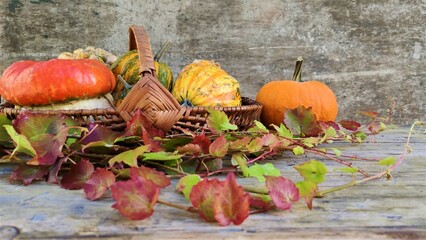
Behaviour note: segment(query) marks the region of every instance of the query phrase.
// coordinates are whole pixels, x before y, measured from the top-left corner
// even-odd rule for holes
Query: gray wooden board
[[[393,178],[389,180],[383,179],[377,180],[329,194],[322,198],[314,199],[314,210],[308,210],[303,201],[296,203],[291,211],[272,211],[265,213],[251,215],[242,225],[221,227],[214,223],[208,223],[202,220],[195,214],[157,204],[153,217],[140,221],[132,221],[123,217],[110,206],[114,203],[110,197],[97,201],[90,201],[84,198],[83,192],[79,190],[75,191],[65,190],[55,185],[44,183],[38,183],[27,186],[9,184],[7,179],[10,165],[0,165],[0,238],[12,240],[16,228],[20,233],[13,239],[94,239],[100,237],[107,239],[192,239],[225,239],[229,238],[248,239],[296,239],[303,238],[328,239],[332,238],[385,239],[421,239],[426,237],[426,135],[424,131],[414,134],[410,145],[413,151],[405,157],[404,163],[392,173]],[[398,159],[403,151],[408,132],[407,126],[387,130],[371,139],[369,143],[353,144],[338,142],[331,144],[324,144],[325,148],[336,147],[342,150],[344,154],[375,158],[394,156]],[[281,170],[283,175],[297,182],[298,174],[293,168],[294,164],[313,158],[324,159],[317,156],[295,156],[285,153],[281,158],[271,161]],[[346,183],[351,180],[352,176],[332,170],[342,166],[330,160],[324,160],[329,169],[326,181],[320,185],[320,190]],[[183,204],[187,204],[186,200],[174,191],[175,183],[161,192],[160,199]],[[371,172],[381,170],[377,163],[355,160],[354,164]],[[252,179],[239,178],[238,182],[244,185],[256,184]]]

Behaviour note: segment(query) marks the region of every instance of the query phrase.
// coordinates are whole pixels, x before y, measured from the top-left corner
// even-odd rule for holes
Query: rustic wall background
[[[176,74],[196,57],[215,60],[242,84],[242,95],[254,98],[260,87],[270,80],[291,78],[296,57],[304,56],[303,78],[320,80],[329,85],[336,93],[340,108],[339,118],[361,119],[357,111],[376,111],[384,115],[392,107],[394,114],[394,123],[408,124],[417,119],[426,120],[426,79],[425,46],[426,0],[313,0],[269,0],[261,1],[239,0],[165,0],[161,1],[113,0],[0,0],[0,72],[15,61],[26,59],[44,60],[55,57],[62,51],[69,51],[91,45],[104,48],[118,55],[127,51],[128,26],[132,24],[143,25],[149,33],[154,52],[167,40],[173,41],[173,47],[163,58]]]

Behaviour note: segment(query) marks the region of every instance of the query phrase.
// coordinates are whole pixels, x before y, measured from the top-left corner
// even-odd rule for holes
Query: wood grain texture
[[[107,49],[118,55],[124,53],[128,46],[128,26],[133,24],[145,26],[150,36],[154,51],[158,50],[163,43],[170,39],[174,45],[162,60],[170,65],[176,76],[183,67],[196,59],[208,59],[216,61],[241,83],[242,95],[253,98],[262,85],[271,80],[291,78],[296,58],[301,55],[305,59],[302,78],[320,80],[330,86],[336,93],[340,108],[339,117],[359,120],[358,111],[377,111],[384,115],[389,108],[393,108],[395,124],[411,124],[414,119],[424,120],[426,113],[426,82],[425,39],[426,5],[423,0],[400,1],[390,0],[373,1],[335,0],[302,0],[298,1],[284,0],[251,1],[247,0],[218,1],[188,0],[140,1],[98,0],[86,1],[34,0],[30,1],[14,0],[0,0],[0,36],[0,72],[14,61],[25,59],[45,59],[55,57],[61,52],[93,45]]]
[[[156,205],[154,214],[151,218],[141,221],[131,221],[123,217],[115,210],[111,208],[112,202],[110,197],[99,201],[90,201],[85,199],[82,191],[64,190],[55,185],[41,183],[33,184],[27,187],[9,184],[7,180],[7,175],[12,166],[0,165],[0,237],[12,233],[18,229],[20,233],[14,239],[164,239],[319,239],[426,239],[426,160],[426,132],[418,132],[413,136],[411,144],[412,152],[406,156],[405,161],[392,175],[392,180],[381,179],[336,192],[314,200],[314,208],[310,212],[302,201],[298,202],[291,211],[272,211],[267,213],[251,215],[242,225],[236,226],[219,227],[215,224],[205,222],[192,213],[160,205]],[[375,137],[368,143],[359,144],[337,143],[324,145],[324,147],[338,147],[345,154],[378,159],[389,156],[399,157],[403,150],[409,128],[402,127],[388,130]],[[285,154],[273,162],[282,172],[284,176],[297,181],[297,173],[293,168],[294,164],[309,159],[313,156],[303,156],[295,157],[289,154]],[[320,185],[320,190],[345,183],[351,180],[351,176],[332,170],[342,166],[328,160],[324,160],[329,170],[326,181]],[[187,204],[185,199],[174,191],[174,185],[162,191],[160,199],[183,204]],[[354,164],[371,172],[381,170],[377,163],[357,160]],[[239,178],[239,183],[244,185],[256,184],[253,180]]]

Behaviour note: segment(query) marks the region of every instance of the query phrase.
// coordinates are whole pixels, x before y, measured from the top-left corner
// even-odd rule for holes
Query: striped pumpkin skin
[[[241,102],[240,87],[238,81],[226,72],[217,64],[212,61],[204,60],[197,60],[192,63],[184,67],[176,80],[172,90],[172,94],[178,101],[181,105],[188,106],[217,107],[226,107],[241,106]]]
[[[117,59],[111,67],[111,69],[115,76],[121,75],[122,77],[128,84],[133,85],[140,80],[141,76],[140,75],[139,56],[137,50],[133,50],[126,53]],[[170,91],[172,87],[173,81],[173,74],[170,68],[167,64],[160,62],[155,61],[154,63],[157,77],[164,87],[165,87]],[[117,85],[113,92],[113,96],[116,102],[117,101],[124,98],[127,92],[123,92],[124,88],[123,84],[117,80]]]

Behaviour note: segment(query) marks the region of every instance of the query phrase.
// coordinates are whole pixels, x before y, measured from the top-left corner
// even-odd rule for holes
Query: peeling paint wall
[[[150,35],[153,49],[157,51],[161,44],[168,40],[173,41],[173,47],[163,58],[171,67],[175,75],[187,64],[198,57],[215,60],[241,83],[243,95],[254,98],[262,85],[271,80],[291,78],[296,57],[304,56],[303,80],[316,79],[328,84],[336,93],[340,108],[339,118],[361,119],[356,113],[360,111],[377,111],[384,115],[394,102],[394,122],[400,124],[411,124],[415,119],[426,120],[426,77],[425,46],[426,0],[378,0],[374,1],[358,0],[302,0],[298,1],[284,0],[251,1],[245,0],[225,0],[207,1],[201,0],[159,1],[79,0],[71,1],[49,0],[0,0],[0,71],[15,61],[25,59],[41,60],[56,57],[60,52],[93,45],[107,49],[119,55],[126,51],[128,44],[128,26],[132,24],[143,25]]]

